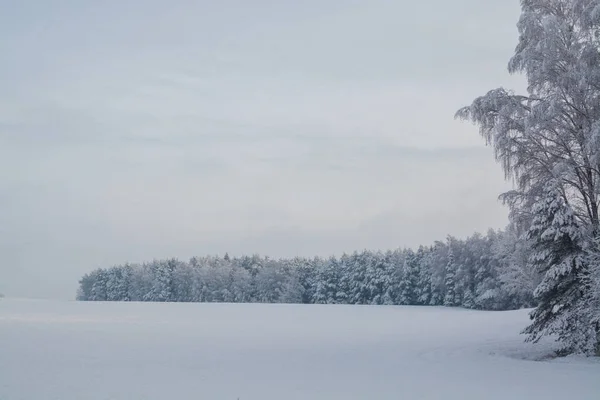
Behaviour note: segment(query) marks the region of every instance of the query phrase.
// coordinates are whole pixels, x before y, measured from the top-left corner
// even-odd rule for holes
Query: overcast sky
[[[453,120],[455,110],[494,87],[523,88],[523,78],[509,76],[505,68],[517,41],[518,0],[413,0],[205,1],[161,0],[100,1],[88,0],[4,0],[0,7],[0,292],[12,296],[74,298],[79,276],[95,267],[175,256],[185,259],[193,255],[262,253],[274,256],[326,255],[365,249],[382,249],[428,244],[449,234],[461,237],[507,224],[507,211],[496,198],[509,185],[473,125]]]

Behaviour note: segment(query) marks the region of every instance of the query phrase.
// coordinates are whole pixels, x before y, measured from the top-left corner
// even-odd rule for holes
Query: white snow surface
[[[221,304],[122,303],[73,302],[3,299],[0,303],[0,400],[152,399],[261,400],[324,399],[424,399],[465,400],[600,399],[600,361],[576,357],[550,360],[543,358],[552,352],[553,342],[539,345],[525,344],[519,331],[528,324],[527,310],[508,312],[487,312],[431,307]]]

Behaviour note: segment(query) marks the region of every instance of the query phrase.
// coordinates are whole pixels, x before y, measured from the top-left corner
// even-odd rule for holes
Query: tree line
[[[222,256],[194,257],[187,262],[174,259],[159,260],[138,264],[127,264],[97,269],[87,274],[81,279],[77,299],[89,301],[142,301],[337,304],[408,305],[434,305],[457,306],[478,309],[501,310],[530,307],[535,304],[533,293],[538,277],[524,268],[527,249],[522,246],[515,231],[490,231],[485,236],[476,234],[464,240],[451,237],[427,247],[421,246],[417,250],[399,249],[392,251],[365,251],[328,258],[309,258],[273,259],[256,255],[239,257]]]

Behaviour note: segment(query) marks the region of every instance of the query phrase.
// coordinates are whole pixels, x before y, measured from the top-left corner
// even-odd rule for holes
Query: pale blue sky
[[[394,1],[390,0],[248,1],[184,1],[0,0],[0,179],[0,291],[13,296],[73,297],[79,277],[92,268],[128,261],[141,261],[159,257],[256,252],[277,256],[338,254],[347,251],[427,244],[451,234],[458,236],[505,226],[507,213],[496,198],[507,186],[489,148],[485,148],[474,127],[452,119],[456,109],[498,85],[521,89],[523,79],[509,76],[505,67],[517,41],[518,0]]]

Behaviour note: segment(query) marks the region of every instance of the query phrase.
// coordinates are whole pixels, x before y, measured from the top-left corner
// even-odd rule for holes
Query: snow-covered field
[[[600,361],[577,358],[535,362],[549,352],[551,344],[534,346],[523,343],[519,332],[528,322],[526,311],[508,312],[481,312],[456,309],[405,307],[123,303],[84,303],[2,299],[0,303],[0,400],[159,399],[287,400],[298,399],[424,399],[465,400],[600,399]]]

